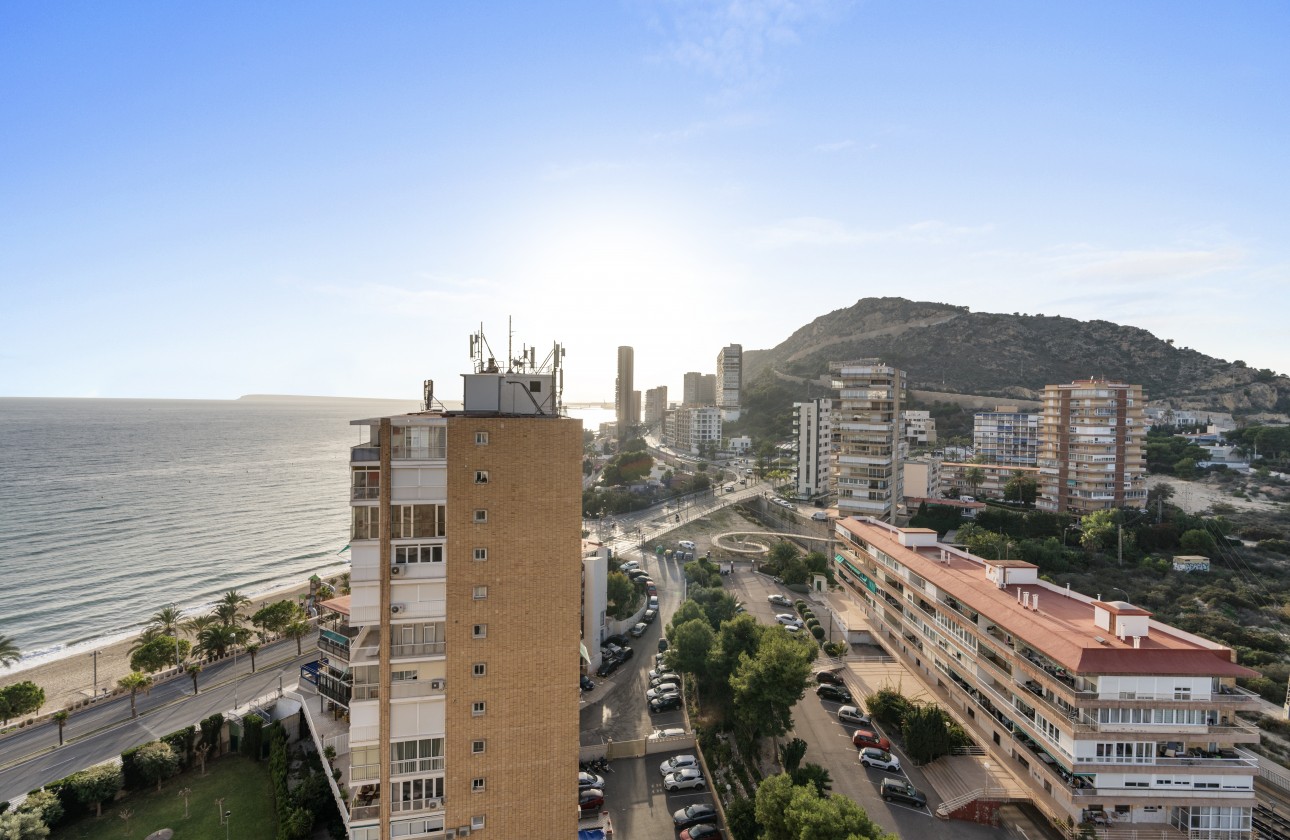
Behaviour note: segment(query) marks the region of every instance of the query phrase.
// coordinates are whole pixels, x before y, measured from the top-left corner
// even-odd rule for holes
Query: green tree
[[[198,685],[198,676],[203,670],[203,665],[199,662],[191,662],[186,665],[185,671],[191,679],[194,687],[194,695],[197,695],[199,690]]]
[[[291,623],[304,617],[302,608],[294,601],[283,599],[260,608],[252,615],[250,620],[253,626],[257,627],[267,634],[280,634]]]
[[[706,614],[701,605],[692,599],[687,599],[676,609],[668,626],[668,634],[669,640],[673,635],[674,628],[693,620],[702,620],[706,622]]]
[[[173,605],[167,605],[153,614],[150,620],[150,628],[156,630],[160,636],[173,636],[179,633],[181,621],[181,615],[179,609]]]
[[[807,742],[800,738],[793,738],[781,745],[779,752],[780,763],[785,772],[791,773],[799,767],[806,753],[808,746]]]
[[[114,764],[102,764],[77,773],[70,777],[68,781],[77,800],[87,806],[92,804],[95,808],[96,818],[101,817],[103,803],[111,801],[120,790],[122,783],[122,772],[120,767]]]
[[[17,662],[21,657],[21,652],[14,640],[6,635],[0,634],[0,667],[7,667]]]
[[[1189,554],[1196,554],[1213,557],[1217,550],[1217,544],[1209,532],[1199,529],[1193,529],[1182,533],[1180,540],[1180,545],[1183,551]]]
[[[681,672],[698,675],[704,672],[710,651],[715,639],[714,631],[704,618],[700,617],[673,626],[668,635],[671,645],[668,660],[672,667]]]
[[[305,807],[294,807],[288,810],[284,819],[281,824],[281,828],[286,840],[302,840],[310,836],[315,820],[314,812]]]
[[[208,656],[217,658],[226,655],[230,649],[237,644],[237,630],[232,626],[220,623],[212,625],[202,630],[197,638],[199,649]]]
[[[1114,510],[1099,510],[1082,517],[1080,521],[1081,532],[1080,541],[1083,547],[1092,551],[1102,551],[1115,544],[1117,536],[1117,518],[1118,512]]]
[[[283,631],[285,636],[295,640],[297,645],[297,654],[302,656],[302,639],[309,634],[313,628],[307,620],[297,620],[288,625]]]
[[[70,712],[64,709],[55,713],[51,716],[53,721],[57,725],[59,744],[60,748],[64,743],[64,730],[67,722],[70,716]]]
[[[606,580],[606,595],[609,615],[618,620],[622,620],[633,614],[638,596],[638,591],[632,584],[628,577],[620,572],[610,572]]]
[[[256,669],[256,655],[262,646],[257,642],[249,642],[245,648],[250,658],[251,664],[251,670],[253,674]]]
[[[40,814],[30,811],[20,811],[15,813],[8,813],[0,814],[0,839],[5,840],[44,840],[49,837],[50,829],[45,823]]]
[[[29,793],[26,799],[15,810],[20,813],[28,812],[38,815],[45,826],[52,827],[58,825],[64,817],[65,809],[57,793],[47,789],[41,789]],[[9,836],[0,830],[0,837],[8,840]]]
[[[1004,490],[1005,499],[1018,501],[1027,507],[1033,506],[1038,494],[1038,485],[1034,478],[1020,471],[1015,471],[1005,485]]]
[[[223,625],[231,627],[238,626],[242,619],[241,610],[251,604],[250,599],[235,589],[230,589],[223,594],[217,603],[215,613]]]
[[[137,718],[136,696],[139,690],[148,688],[152,683],[151,677],[137,671],[134,671],[118,680],[119,687],[130,691],[131,719]]]
[[[755,658],[743,654],[730,681],[735,722],[749,743],[763,736],[778,738],[792,727],[791,709],[804,694],[812,663],[818,652],[811,642],[790,637],[785,631],[764,634]]]
[[[132,670],[152,673],[175,665],[177,650],[179,655],[180,661],[191,652],[191,644],[186,640],[165,636],[158,636],[142,644],[137,645],[130,654],[130,663]]]
[[[786,773],[764,779],[756,794],[755,815],[763,829],[762,840],[895,840],[894,836],[884,833],[853,800],[838,794],[823,796],[814,784],[796,785]]]
[[[831,790],[832,777],[827,769],[818,764],[809,762],[800,767],[790,771],[790,776],[795,786],[813,786],[819,795],[824,796]]]
[[[726,683],[738,666],[741,656],[755,657],[760,644],[763,632],[769,628],[761,624],[751,615],[743,614],[721,624],[714,646],[710,649],[708,671],[714,681]]]
[[[691,598],[700,605],[704,612],[705,619],[714,630],[720,628],[722,624],[734,618],[739,603],[734,596],[722,589],[712,588],[701,588],[692,591]]]
[[[179,772],[180,758],[169,745],[160,741],[152,741],[136,749],[133,757],[135,766],[142,780],[150,783],[155,782],[159,792],[162,782]]]
[[[905,742],[906,751],[917,764],[925,764],[949,753],[953,746],[949,728],[950,720],[941,708],[933,704],[913,706],[905,716],[902,732]]]
[[[0,713],[6,725],[11,718],[38,711],[45,701],[45,694],[44,690],[31,681],[22,681],[0,689]]]
[[[756,806],[754,800],[746,797],[738,797],[725,807],[726,820],[731,836],[734,840],[755,840],[762,835],[762,828],[756,818]]]

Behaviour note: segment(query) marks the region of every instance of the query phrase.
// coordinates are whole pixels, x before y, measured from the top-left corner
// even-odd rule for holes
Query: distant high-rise
[[[630,428],[633,424],[634,364],[634,349],[629,346],[620,346],[618,350],[615,401],[616,420],[618,425],[617,436],[620,441],[625,440],[630,433]]]
[[[717,379],[714,374],[704,374],[697,372],[687,372],[684,376],[683,405],[691,407],[712,406],[716,405],[716,389]]]
[[[1144,507],[1146,502],[1144,397],[1142,387],[1098,378],[1045,387],[1040,433],[1038,509],[1064,513],[1085,514],[1100,510],[1123,507]]]
[[[1040,414],[1022,412],[1015,406],[998,406],[993,412],[977,412],[974,416],[973,438],[975,455],[987,463],[1014,466],[1034,467],[1038,460]]]
[[[646,390],[644,396],[643,420],[646,425],[657,425],[662,423],[667,407],[668,391],[667,386],[658,386],[658,387]]]
[[[724,419],[731,421],[739,419],[742,382],[742,347],[738,344],[732,344],[721,349],[717,355],[716,368],[715,396],[717,406],[722,409]]]
[[[894,521],[897,505],[903,498],[899,449],[900,439],[900,414],[905,398],[905,372],[876,359],[830,363],[830,369],[838,396],[833,413],[834,457],[834,490],[837,495],[837,505],[840,516],[870,516],[888,521]]]

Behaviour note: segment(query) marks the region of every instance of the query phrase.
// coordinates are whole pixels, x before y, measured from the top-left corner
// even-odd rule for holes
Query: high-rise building
[[[713,448],[719,447],[722,439],[722,419],[720,410],[710,406],[704,407],[682,407],[666,412],[664,433],[666,440],[673,448],[698,455],[706,445],[711,444]]]
[[[697,372],[688,372],[684,374],[683,405],[693,407],[716,405],[716,376],[712,374],[704,374]]]
[[[1035,412],[1022,412],[1015,406],[999,406],[992,412],[977,412],[974,416],[974,454],[989,463],[1010,466],[1035,467],[1038,460],[1040,415]]]
[[[877,359],[830,363],[834,386],[838,391],[832,421],[834,440],[834,489],[839,516],[869,516],[893,522],[897,507],[903,500],[900,460],[900,412],[905,399],[905,372],[888,365]]]
[[[1083,515],[1100,509],[1146,506],[1144,397],[1142,387],[1098,378],[1045,387],[1040,433],[1038,509]]]
[[[644,424],[651,426],[656,426],[662,423],[664,415],[667,409],[667,386],[659,386],[645,391],[643,416]]]
[[[717,356],[714,388],[716,405],[722,409],[724,419],[732,422],[739,419],[742,382],[742,345],[732,344],[721,349]]]
[[[796,476],[795,480],[796,498],[803,500],[813,500],[827,498],[832,492],[833,449],[832,400],[827,398],[818,398],[810,401],[793,403],[794,448],[796,459]]]
[[[838,519],[833,554],[843,591],[862,613],[872,634],[965,729],[997,765],[1009,768],[1031,799],[1056,823],[1110,825],[1113,835],[1250,840],[1261,760],[1253,751],[1260,740],[1259,730],[1237,715],[1255,712],[1259,697],[1236,684],[1259,673],[1237,663],[1236,651],[1154,619],[1149,611],[1125,601],[1084,594],[1041,579],[1037,566],[1023,561],[985,559],[938,541],[935,530],[896,527],[870,519]]]
[[[578,757],[579,721],[575,663],[581,634],[581,421],[561,416],[559,346],[541,367],[528,361],[503,373],[480,353],[473,373],[464,375],[463,410],[437,408],[428,382],[425,411],[353,421],[368,430],[366,441],[350,450],[352,595],[325,603],[319,662],[313,666],[320,695],[348,714],[347,751],[338,757],[351,839],[360,840],[447,835],[486,830],[489,837],[572,837],[576,829],[574,769]]]
[[[626,440],[630,433],[630,428],[633,424],[634,366],[634,349],[629,346],[619,346],[617,354],[617,372],[615,398],[616,419],[618,424],[618,437],[620,441]]]

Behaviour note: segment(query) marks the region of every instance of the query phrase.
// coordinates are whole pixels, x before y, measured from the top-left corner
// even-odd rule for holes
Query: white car
[[[772,594],[767,596],[768,602],[774,605],[789,607],[791,607],[793,602],[788,598],[780,594]]]
[[[685,728],[674,727],[655,729],[647,738],[647,740],[656,742],[687,735]]]
[[[674,756],[662,762],[660,766],[660,775],[666,776],[679,770],[687,768],[695,768],[699,767],[696,755],[690,754],[683,754]]]
[[[864,766],[891,772],[900,772],[901,768],[898,758],[890,753],[881,749],[873,747],[866,747],[860,753],[860,763]]]
[[[621,564],[619,570],[625,574],[631,571],[638,569],[640,565],[639,561],[634,560],[630,560]]]
[[[699,769],[695,768],[685,768],[668,775],[664,780],[664,786],[667,791],[675,791],[685,789],[701,789],[706,787],[706,781]]]
[[[782,614],[777,614],[776,619],[779,623],[786,626],[789,625],[796,625],[800,624],[798,616],[791,614],[786,613]]]
[[[871,719],[862,713],[858,707],[853,705],[843,705],[838,708],[837,715],[840,722],[853,724],[865,727],[871,727],[872,723]]]
[[[685,540],[681,540],[678,544],[681,549],[688,551],[693,551],[696,549],[696,545],[693,541]]]

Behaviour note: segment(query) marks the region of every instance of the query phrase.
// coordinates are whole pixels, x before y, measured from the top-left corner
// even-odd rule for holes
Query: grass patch
[[[172,828],[175,840],[224,840],[227,828],[220,824],[220,812],[215,800],[224,798],[224,810],[233,811],[227,836],[245,838],[271,838],[277,835],[277,821],[267,763],[256,763],[241,755],[227,755],[207,764],[207,774],[203,777],[197,769],[178,775],[163,783],[161,791],[153,787],[135,792],[104,808],[103,816],[97,820],[91,815],[79,821],[54,829],[50,840],[115,840],[144,837],[160,828]],[[189,787],[189,817],[184,817],[184,799],[178,792]],[[132,815],[128,821],[121,818],[128,810]]]

